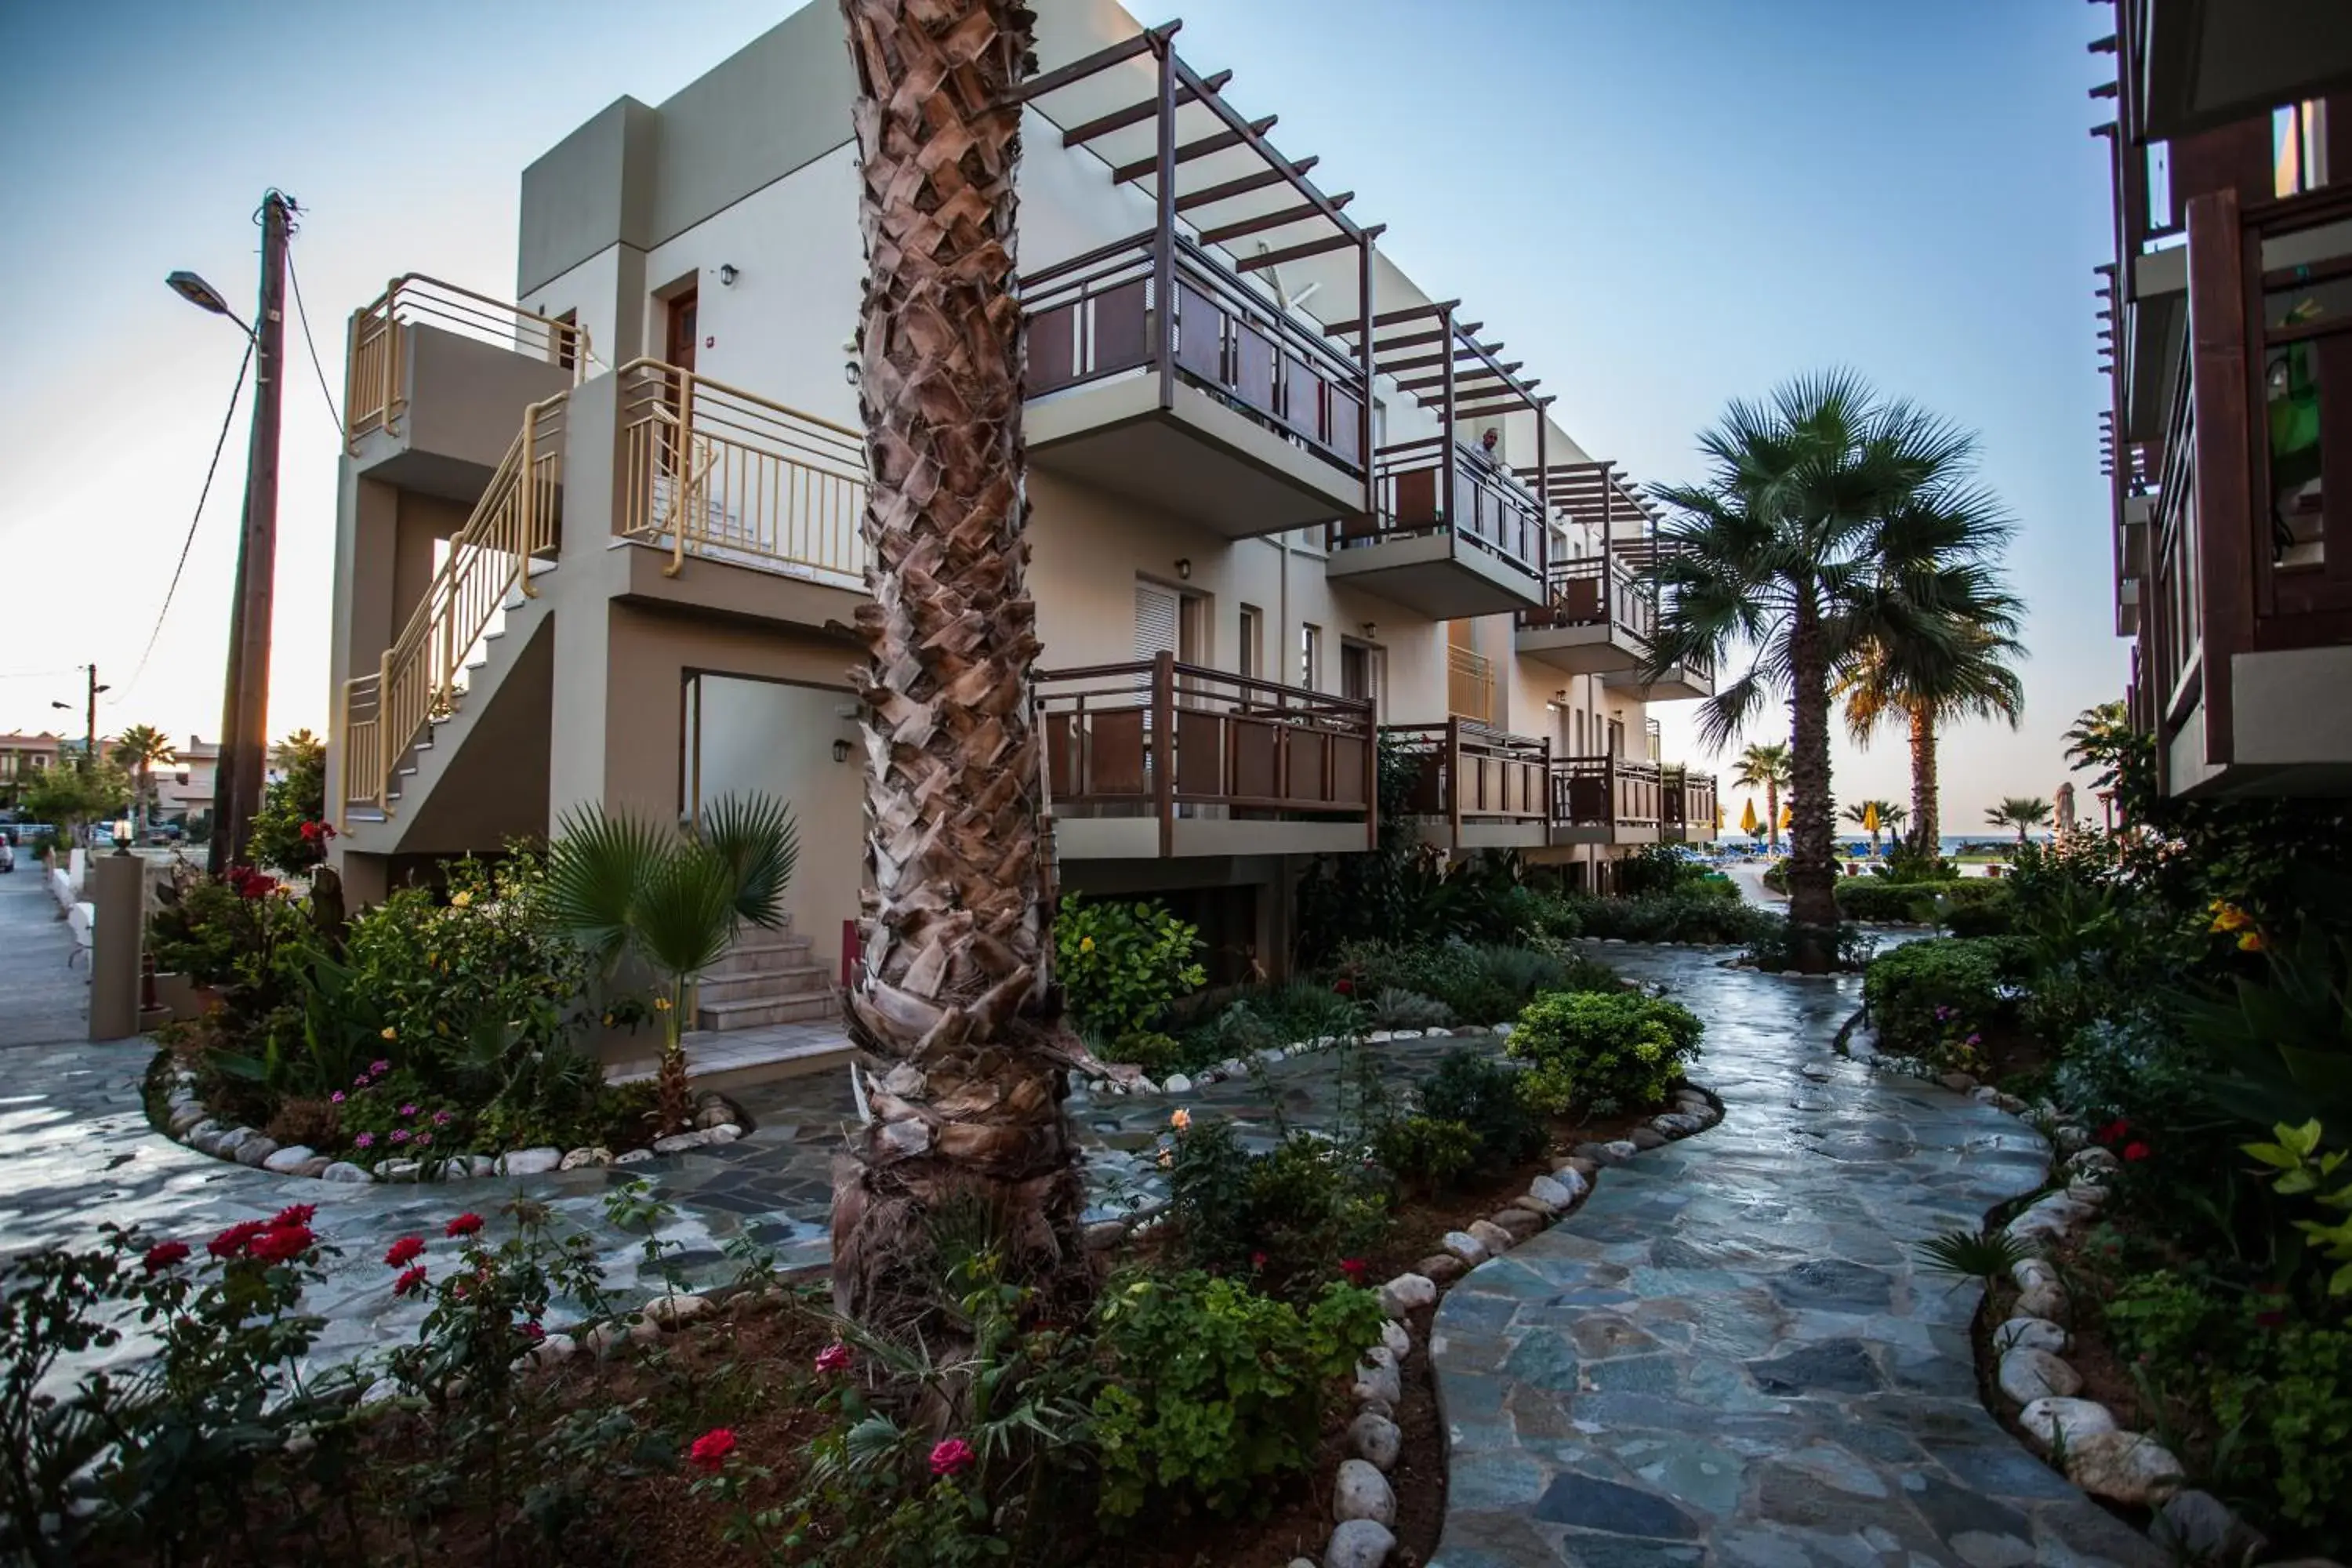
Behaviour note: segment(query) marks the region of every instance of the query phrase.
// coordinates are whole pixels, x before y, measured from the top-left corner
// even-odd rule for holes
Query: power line
[[[200,493],[170,584],[144,651],[130,681],[124,687],[121,696],[125,698],[137,684],[151,657],[177,589],[234,418],[237,401],[254,354],[254,342],[249,338]]]
[[[299,281],[299,272],[294,264],[292,247],[287,248],[288,272],[306,346],[334,426],[340,432],[342,427],[342,417],[338,410],[313,340]]]

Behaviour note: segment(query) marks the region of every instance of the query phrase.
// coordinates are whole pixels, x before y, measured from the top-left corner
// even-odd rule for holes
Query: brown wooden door
[[[691,289],[668,300],[665,360],[683,371],[692,372],[696,366],[696,351],[698,343],[698,291]]]

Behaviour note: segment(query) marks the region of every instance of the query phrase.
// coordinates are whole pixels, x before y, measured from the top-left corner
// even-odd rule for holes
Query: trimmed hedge
[[[1778,916],[1738,900],[1736,888],[1728,898],[1711,888],[1629,897],[1566,896],[1551,902],[1542,911],[1544,931],[1555,937],[1735,945],[1750,942],[1777,923]]]
[[[2002,900],[2010,894],[2003,883],[1990,879],[1958,879],[1903,883],[1880,875],[1841,879],[1835,885],[1834,895],[1842,917],[1858,921],[1926,923],[1936,921],[1944,905],[1955,908]]]

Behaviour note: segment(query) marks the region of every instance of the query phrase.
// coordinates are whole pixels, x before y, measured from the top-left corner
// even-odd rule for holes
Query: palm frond
[[[663,972],[682,979],[700,973],[725,956],[738,927],[735,869],[704,843],[682,839],[656,865],[640,888],[632,917],[631,941],[646,960]]]
[[[566,813],[548,850],[547,895],[550,917],[609,967],[628,946],[642,891],[679,838],[675,829],[627,812],[607,812],[599,803],[589,803]]]
[[[700,831],[701,840],[730,870],[735,886],[734,910],[742,921],[765,929],[780,927],[785,917],[782,899],[797,866],[797,827],[789,805],[760,791],[740,796],[730,795],[705,805]]]

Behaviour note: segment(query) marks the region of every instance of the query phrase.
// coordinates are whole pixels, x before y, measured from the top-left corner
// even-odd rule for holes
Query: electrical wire
[[[123,688],[118,701],[137,685],[152,656],[181,578],[233,423],[237,404],[254,353],[254,342],[249,338],[192,519],[170,584],[143,653],[130,681]]]
[[[293,248],[289,242],[286,254],[289,275],[305,343],[334,427],[340,432],[343,427],[342,416],[337,407],[315,345],[303,300],[293,257]]]

